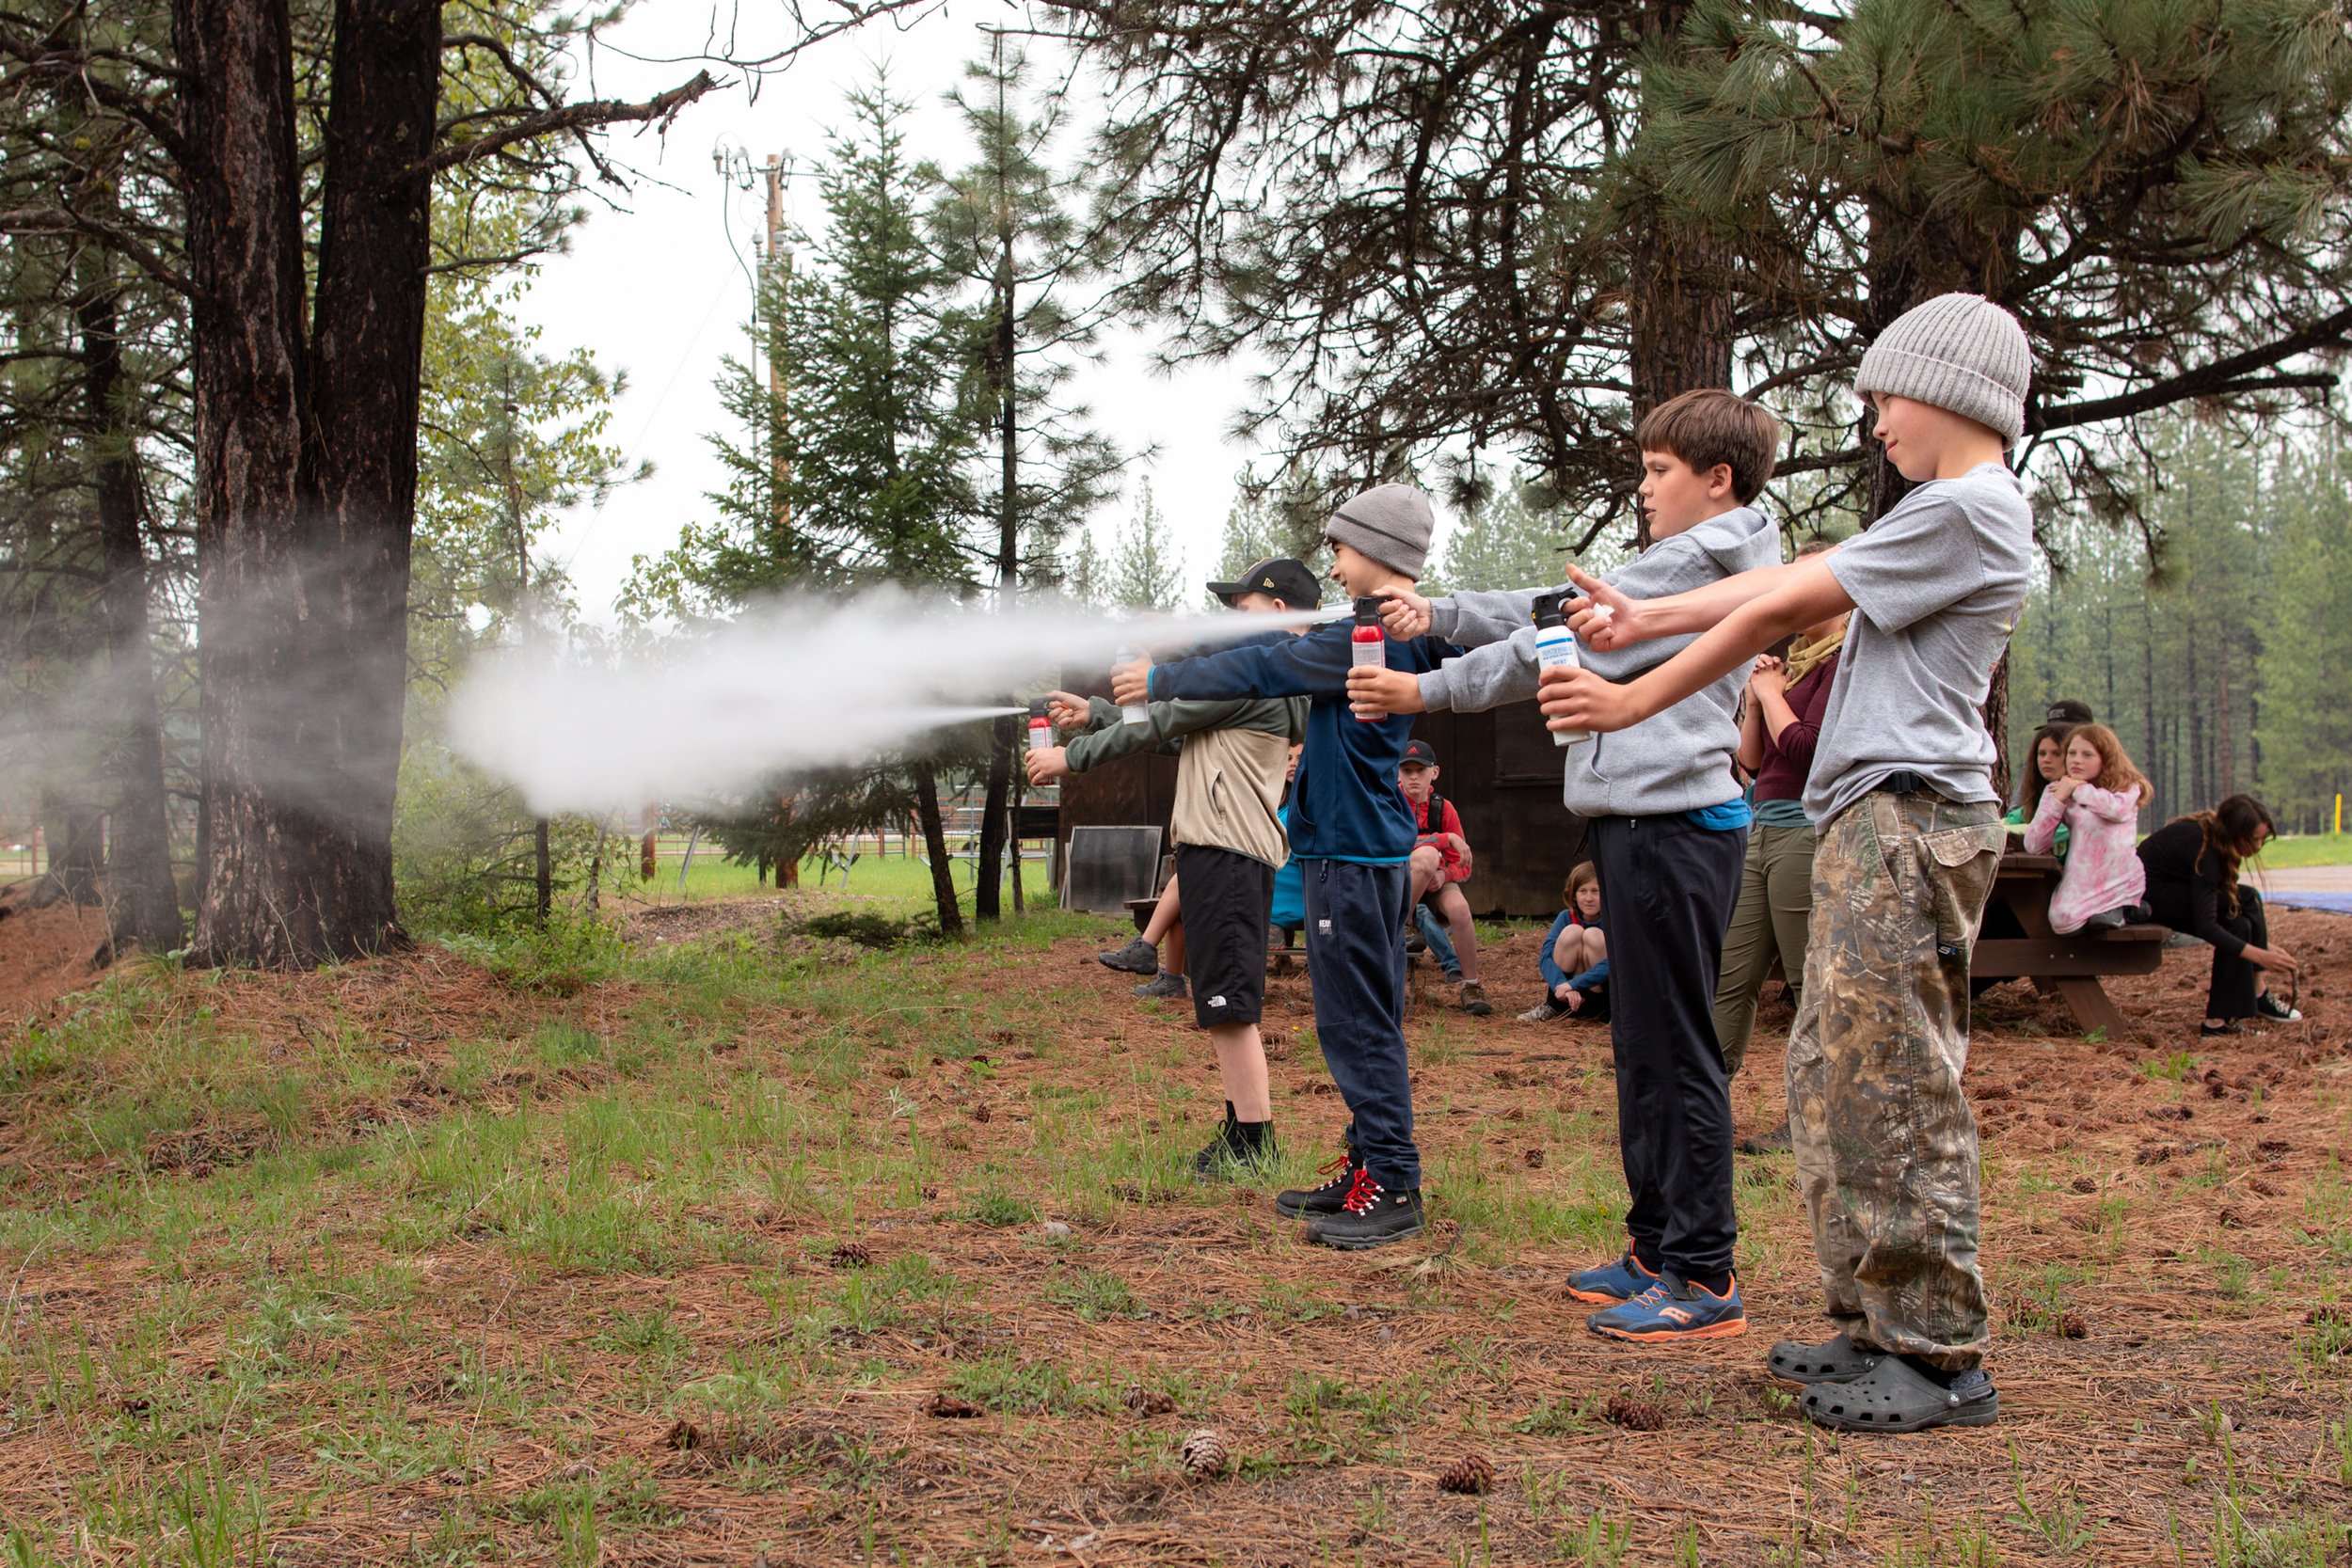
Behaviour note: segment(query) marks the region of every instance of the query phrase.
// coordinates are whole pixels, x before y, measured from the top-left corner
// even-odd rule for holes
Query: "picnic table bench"
[[[2153,974],[2159,965],[2169,928],[2154,925],[2134,925],[2109,929],[2086,929],[2068,935],[2056,934],[2049,920],[2050,897],[2058,883],[2060,863],[2056,857],[2011,850],[2001,857],[1991,904],[2008,909],[2026,935],[1979,940],[1974,949],[1970,974],[1977,979],[2029,978],[2041,992],[2059,994],[2086,1033],[2103,1029],[2111,1039],[2126,1033],[2128,1022],[2103,989],[2103,976]]]

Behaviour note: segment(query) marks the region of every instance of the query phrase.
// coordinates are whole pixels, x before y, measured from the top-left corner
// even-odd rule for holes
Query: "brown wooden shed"
[[[1560,910],[1563,882],[1583,849],[1584,824],[1562,805],[1563,759],[1532,700],[1484,713],[1420,715],[1413,734],[1432,745],[1439,760],[1438,794],[1454,803],[1474,854],[1474,874],[1463,887],[1472,911],[1483,917],[1549,918]],[[1172,813],[1177,763],[1171,755],[1128,758],[1061,781],[1058,831],[1064,850],[1073,825],[1154,824],[1165,832]]]

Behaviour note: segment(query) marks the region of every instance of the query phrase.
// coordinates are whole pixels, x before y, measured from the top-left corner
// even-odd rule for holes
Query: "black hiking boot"
[[[1317,1173],[1330,1178],[1319,1186],[1307,1189],[1288,1189],[1278,1194],[1274,1203],[1279,1214],[1290,1218],[1311,1218],[1340,1213],[1361,1165],[1351,1147],[1338,1158],[1320,1166]]]
[[[1232,1102],[1226,1102],[1226,1119],[1212,1141],[1194,1155],[1193,1164],[1196,1180],[1235,1180],[1256,1175],[1279,1156],[1271,1122],[1243,1123],[1237,1119]]]
[[[1098,961],[1111,969],[1148,976],[1156,974],[1160,968],[1157,949],[1139,935],[1117,950],[1098,954]]]
[[[1423,1229],[1423,1209],[1419,1189],[1391,1192],[1384,1188],[1360,1167],[1339,1213],[1315,1218],[1307,1227],[1306,1240],[1343,1250],[1360,1250],[1380,1246],[1416,1235]]]

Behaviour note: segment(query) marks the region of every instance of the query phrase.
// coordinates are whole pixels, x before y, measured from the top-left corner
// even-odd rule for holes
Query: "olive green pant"
[[[1804,974],[1817,835],[1811,824],[1756,827],[1751,832],[1737,905],[1726,936],[1713,1010],[1714,1028],[1727,1072],[1736,1076],[1742,1066],[1753,1031],[1760,992],[1776,958],[1793,990]]]
[[[1988,1344],[1986,1301],[1977,1256],[1981,1226],[1978,1128],[1962,1088],[1968,1041],[1970,949],[1996,872],[2004,833],[1994,803],[1957,804],[1927,792],[1905,796],[1870,793],[1824,827],[1816,856],[1813,913],[1803,993],[1787,1056],[1787,1089],[1798,1180],[1811,1221],[1829,1318],[1859,1346],[1917,1356],[1948,1371],[1976,1367]]]

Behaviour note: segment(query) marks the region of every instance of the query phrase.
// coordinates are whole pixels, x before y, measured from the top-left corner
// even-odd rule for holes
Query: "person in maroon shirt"
[[[1727,1069],[1736,1076],[1745,1057],[1762,986],[1776,958],[1792,990],[1804,974],[1816,832],[1801,804],[1844,640],[1847,617],[1841,614],[1806,629],[1791,643],[1787,660],[1767,655],[1756,659],[1747,689],[1738,762],[1755,774],[1755,820],[1746,853],[1741,887],[1725,940],[1713,1012],[1714,1026]],[[1798,552],[1802,558],[1831,546],[1816,540]]]

